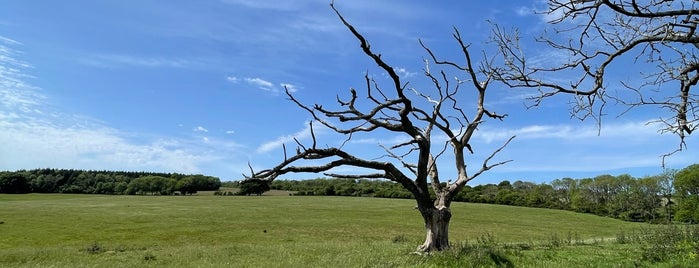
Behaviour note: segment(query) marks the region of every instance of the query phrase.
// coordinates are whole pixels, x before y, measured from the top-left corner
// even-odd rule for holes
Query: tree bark
[[[432,206],[431,208],[421,209],[421,213],[425,222],[426,236],[424,243],[417,248],[417,252],[425,252],[440,251],[449,247],[449,234],[448,236],[449,223],[452,215],[449,208],[445,206],[437,207]]]

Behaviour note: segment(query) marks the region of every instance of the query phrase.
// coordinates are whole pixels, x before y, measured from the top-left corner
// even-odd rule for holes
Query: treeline
[[[296,195],[323,196],[358,196],[388,198],[413,198],[412,194],[406,190],[400,185],[391,181],[381,180],[376,180],[360,179],[356,180],[338,179],[332,179],[319,178],[315,179],[297,181],[289,180],[276,180],[271,183],[270,188],[276,190],[284,190],[292,192]]]
[[[568,178],[558,179],[551,182],[538,184],[530,182],[519,181],[511,182],[506,180],[498,184],[467,186],[455,197],[453,201],[559,209],[588,213],[630,221],[659,222],[677,221],[695,223],[699,222],[699,165],[692,165],[680,171],[669,171],[660,175],[637,178],[627,175],[603,175],[592,178],[576,179]],[[297,195],[344,196],[359,196],[393,198],[413,198],[411,194],[398,184],[389,181],[361,179],[355,180],[318,178],[318,179],[296,181],[290,180],[276,180],[270,185],[270,189],[290,191]]]
[[[467,187],[459,194],[456,200],[465,202],[498,204],[531,207],[560,209],[611,217],[629,221],[637,221],[656,222],[669,220],[672,215],[672,198],[668,195],[663,196],[662,182],[663,178],[659,176],[655,177],[635,178],[629,175],[614,176],[610,175],[603,175],[592,178],[578,179],[565,178],[555,180],[549,184],[536,184],[529,182],[516,181],[512,183],[504,181],[496,185],[492,184]]]
[[[605,175],[592,178],[575,180],[568,178],[556,180],[549,184],[544,183],[540,184],[521,181],[503,181],[498,184],[489,184],[473,186],[467,186],[452,200],[459,202],[484,203],[530,207],[561,209],[612,217],[632,221],[655,221],[668,218],[670,212],[664,210],[660,185],[660,177],[650,177],[638,179],[627,175],[616,176]],[[398,184],[389,181],[330,179],[315,179],[299,181],[274,181],[271,185],[271,189],[291,191],[298,195],[317,195],[362,196],[389,198],[413,198],[411,194]]]
[[[189,175],[173,173],[106,171],[92,171],[68,169],[37,169],[33,170],[7,171],[0,172],[0,193],[69,193],[92,194],[104,194],[119,195],[123,194],[134,195],[138,194],[142,195],[149,194],[154,195],[191,194],[207,190],[218,190],[221,184],[220,179],[216,177],[200,175]]]

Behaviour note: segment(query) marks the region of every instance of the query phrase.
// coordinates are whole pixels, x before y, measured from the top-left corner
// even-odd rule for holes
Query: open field
[[[23,195],[0,195],[0,245],[0,267],[120,267],[153,266],[206,267],[214,266],[263,267],[370,267],[442,266],[445,257],[409,255],[424,238],[421,219],[411,200],[341,197],[237,196],[116,196],[41,194]],[[489,233],[501,242],[536,244],[554,240],[596,241],[614,238],[618,233],[645,226],[612,219],[564,211],[480,204],[454,203],[450,237],[453,242],[474,241]],[[633,264],[631,259],[637,250],[628,245],[594,243],[590,245],[556,249],[552,251],[532,250],[517,255],[513,261],[528,266],[555,266],[569,264],[592,265],[588,258],[604,263]]]

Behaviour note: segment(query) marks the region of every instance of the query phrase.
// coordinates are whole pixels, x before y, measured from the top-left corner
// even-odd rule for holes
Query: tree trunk
[[[417,248],[417,252],[425,252],[440,251],[448,248],[449,244],[448,229],[451,216],[450,208],[444,206],[437,208],[433,207],[422,210],[421,211],[425,224],[426,234],[425,242]]]

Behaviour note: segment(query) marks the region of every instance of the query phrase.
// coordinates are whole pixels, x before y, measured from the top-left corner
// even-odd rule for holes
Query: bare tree
[[[421,42],[420,43],[429,55],[429,60],[425,60],[424,74],[433,87],[432,95],[410,88],[389,64],[373,51],[364,36],[349,23],[331,3],[332,8],[342,22],[360,43],[362,51],[375,62],[390,79],[390,89],[382,89],[379,82],[366,75],[366,95],[361,97],[357,90],[351,88],[348,98],[337,97],[337,107],[333,109],[317,104],[308,107],[286,90],[288,97],[297,105],[311,114],[316,122],[340,134],[345,135],[347,140],[340,147],[319,147],[311,121],[312,145],[305,146],[299,142],[294,155],[289,155],[284,146],[284,160],[273,168],[256,172],[252,168],[247,180],[263,180],[270,182],[282,174],[301,172],[323,173],[327,176],[352,179],[359,178],[369,178],[386,179],[400,184],[413,195],[425,223],[426,239],[418,248],[419,252],[439,251],[449,247],[448,227],[452,215],[449,207],[452,200],[465,184],[490,169],[508,162],[490,163],[494,156],[504,148],[514,137],[507,140],[503,145],[486,157],[473,173],[469,173],[466,164],[467,152],[473,153],[470,143],[477,128],[488,118],[501,120],[507,115],[500,115],[485,108],[486,90],[493,80],[489,61],[484,61],[479,64],[474,63],[468,49],[457,30],[453,35],[463,53],[464,63],[438,60],[434,53]],[[343,149],[345,143],[357,135],[381,132],[386,131],[406,136],[406,142],[390,145],[379,145],[385,157],[375,159],[365,159]],[[456,171],[454,183],[443,183],[439,177],[437,162],[450,149],[453,154]],[[466,108],[457,100],[465,95],[461,92],[465,86],[472,87],[476,94],[473,114],[468,117]],[[429,67],[430,62],[465,74],[467,78],[463,80],[450,80],[444,70],[434,74]],[[347,166],[363,168],[368,174],[333,174],[332,168]],[[430,187],[434,194],[430,195]]]
[[[544,61],[526,56],[520,44],[520,37],[517,31],[507,32],[498,26],[494,27],[494,39],[504,56],[505,64],[497,70],[495,79],[502,81],[512,87],[539,89],[539,94],[531,98],[535,107],[544,99],[562,93],[575,96],[571,111],[572,115],[581,119],[592,117],[600,124],[607,100],[617,102],[628,107],[621,115],[636,107],[657,107],[661,110],[657,122],[662,123],[660,133],[675,133],[680,139],[679,148],[671,153],[683,150],[686,146],[685,137],[697,129],[698,116],[697,94],[692,91],[699,81],[699,36],[696,30],[699,19],[698,0],[548,0],[548,9],[539,13],[550,18],[548,30],[536,40],[547,47],[551,57]],[[614,70],[627,70],[630,65],[645,68],[648,72],[640,73],[629,81],[607,82],[614,79]],[[558,56],[563,56],[563,62],[553,59]]]

